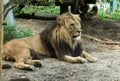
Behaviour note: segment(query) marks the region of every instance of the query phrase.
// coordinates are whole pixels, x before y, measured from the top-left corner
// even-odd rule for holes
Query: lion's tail
[[[2,64],[2,69],[11,69],[13,67],[11,65],[7,64]]]

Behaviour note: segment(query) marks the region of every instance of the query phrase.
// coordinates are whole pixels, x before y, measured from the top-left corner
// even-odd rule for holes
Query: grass
[[[19,13],[18,9],[19,11],[19,7],[17,5],[13,10],[15,16],[21,14],[30,14],[30,15],[34,13],[37,13],[41,15],[42,14],[43,16],[43,13],[55,14],[59,14],[60,12],[60,7],[58,6],[35,6],[31,5],[29,6],[25,6]]]
[[[32,29],[28,28],[30,27],[22,28],[24,27],[18,28],[16,28],[16,26],[5,25],[4,28],[4,42],[8,41],[9,40],[17,38],[21,38],[29,36],[31,36],[33,32]]]
[[[45,14],[45,16],[49,14],[49,16],[54,15],[58,15],[60,12],[60,7],[58,6],[39,6],[37,11],[36,12],[37,14],[42,15],[44,16]]]
[[[98,17],[102,19],[108,19],[118,21],[120,21],[120,11],[116,10],[117,11],[110,12],[110,10],[108,9],[104,11],[103,9],[99,9],[98,12]]]

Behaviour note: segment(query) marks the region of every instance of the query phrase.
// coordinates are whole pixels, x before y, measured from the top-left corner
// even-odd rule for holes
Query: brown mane
[[[51,57],[57,57],[56,54],[55,50],[57,50],[58,53],[61,54],[69,54],[69,55],[74,57],[78,56],[82,53],[82,49],[81,42],[80,42],[77,44],[76,45],[74,49],[65,41],[63,40],[64,38],[58,40],[57,37],[58,35],[57,35],[55,40],[52,40],[51,40],[53,36],[52,35],[56,35],[57,34],[57,32],[60,33],[63,31],[59,32],[59,31],[56,32],[56,34],[53,34],[53,31],[57,30],[59,30],[60,27],[57,25],[57,19],[54,24],[51,26],[47,28],[42,32],[40,34],[40,38],[42,41],[42,42],[49,51],[51,55]],[[51,44],[53,43],[56,48],[57,49],[54,49],[53,45]],[[58,34],[60,35],[62,34]],[[53,42],[54,41],[54,44]]]

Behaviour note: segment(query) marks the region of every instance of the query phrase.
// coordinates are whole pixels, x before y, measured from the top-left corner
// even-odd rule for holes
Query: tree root
[[[83,39],[84,38],[88,39],[94,42],[98,42],[102,44],[111,45],[120,45],[120,42],[110,41],[104,41],[102,40],[91,36],[83,35]]]

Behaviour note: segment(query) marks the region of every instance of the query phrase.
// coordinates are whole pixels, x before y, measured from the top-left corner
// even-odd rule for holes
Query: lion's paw
[[[84,63],[88,61],[84,58],[80,57],[74,57],[76,58],[75,62]]]
[[[98,60],[96,57],[95,57],[94,57],[90,60],[88,61],[94,63]]]
[[[34,71],[35,69],[35,67],[34,66],[30,66],[26,68],[25,69],[25,70],[30,71]]]
[[[86,63],[88,61],[85,59],[83,57],[81,63]]]
[[[41,67],[43,65],[39,62],[35,62],[34,65],[36,67]]]

